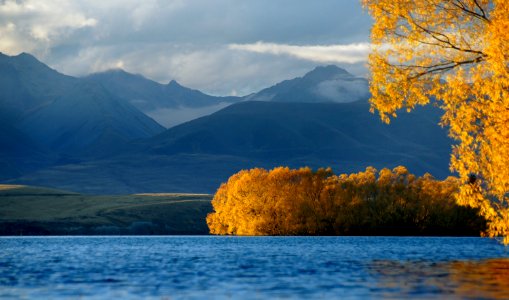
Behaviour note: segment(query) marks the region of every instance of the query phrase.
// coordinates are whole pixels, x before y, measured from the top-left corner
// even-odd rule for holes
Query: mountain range
[[[440,178],[448,175],[448,164],[451,142],[444,129],[438,126],[441,110],[432,107],[420,108],[408,114],[402,114],[389,125],[383,124],[376,115],[369,113],[369,82],[335,66],[318,67],[299,78],[288,80],[244,97],[215,97],[183,86],[174,81],[163,84],[120,70],[112,70],[80,78],[64,75],[50,68],[31,55],[23,53],[17,56],[0,55],[0,132],[3,138],[0,143],[0,180],[4,182],[47,186],[87,193],[192,192],[212,192],[233,173],[245,168],[287,165],[292,167],[309,166],[314,168],[330,166],[337,172],[354,172],[371,165],[378,168],[404,165],[417,174],[429,172]]]
[[[122,70],[110,70],[104,72],[93,74],[85,77],[90,80],[102,84],[109,92],[127,100],[132,105],[161,124],[166,127],[171,127],[190,120],[194,118],[214,112],[232,103],[240,101],[241,97],[217,97],[208,95],[196,90],[190,89],[182,86],[174,80],[165,85],[148,79],[140,75],[136,75],[128,73]]]
[[[365,100],[370,97],[368,83],[366,79],[354,76],[345,70],[333,65],[327,66],[320,66],[309,72],[302,77],[286,80],[271,87],[264,89],[257,93],[248,96],[245,100],[253,100],[279,102],[308,102],[312,103],[329,102],[353,102],[361,100]]]

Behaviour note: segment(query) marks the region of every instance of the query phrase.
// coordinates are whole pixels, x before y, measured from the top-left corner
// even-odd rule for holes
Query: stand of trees
[[[454,195],[459,189],[459,179],[450,177],[443,181],[437,180],[428,174],[418,177],[408,172],[406,168],[401,166],[392,170],[384,169],[378,172],[375,168],[369,167],[362,173],[334,175],[330,168],[313,171],[309,168],[293,169],[279,167],[269,171],[258,168],[242,171],[230,177],[227,183],[222,184],[215,195],[212,204],[215,211],[207,216],[207,223],[212,234],[249,235],[479,235],[486,227],[486,220],[479,216],[477,209],[459,206],[455,202]]]

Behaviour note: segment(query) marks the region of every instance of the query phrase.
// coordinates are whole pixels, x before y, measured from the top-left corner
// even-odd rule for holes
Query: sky
[[[372,20],[362,8],[359,0],[139,0],[77,0],[73,1],[55,0],[0,0],[0,52],[11,55],[27,52],[64,74],[80,76],[115,68],[120,68],[165,84],[173,79],[185,86],[197,89],[213,95],[246,95],[284,80],[300,76],[319,65],[335,64],[359,76],[366,76],[366,61],[369,50],[369,31]]]

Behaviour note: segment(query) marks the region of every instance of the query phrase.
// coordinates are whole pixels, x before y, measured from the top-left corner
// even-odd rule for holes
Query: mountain
[[[293,79],[284,81],[247,97],[246,100],[257,101],[290,102],[308,102],[312,103],[331,102],[337,102],[341,103],[348,102],[353,102],[361,100],[367,100],[370,96],[368,82],[365,78],[356,77],[345,70],[333,65],[317,67],[303,76]]]
[[[199,91],[187,88],[182,86],[174,80],[165,85],[150,80],[140,75],[131,74],[121,70],[111,70],[90,75],[86,78],[102,83],[112,93],[128,100],[133,105],[164,126],[169,128],[215,112],[233,103],[245,101],[304,102],[351,102],[368,99],[370,97],[367,79],[353,76],[345,70],[333,65],[318,67],[301,77],[284,81],[254,94],[243,97],[218,97],[207,95]]]
[[[23,53],[16,56],[0,55],[0,133],[2,137],[0,153],[0,178],[13,178],[41,168],[55,165],[74,157],[82,159],[84,154],[96,157],[100,157],[113,152],[134,139],[146,138],[164,131],[163,127],[128,103],[128,101],[110,93],[99,83],[64,75],[50,68],[29,54]]]
[[[58,153],[79,154],[85,151],[91,151],[95,153],[107,153],[133,139],[147,138],[163,131],[163,127],[122,99],[112,94],[101,84],[86,80],[80,80],[76,84],[54,100],[52,104],[40,109],[26,117],[21,123],[20,128],[38,143]]]
[[[88,193],[130,193],[171,191],[176,192],[192,191],[196,192],[213,193],[228,177],[242,169],[257,167],[271,168],[282,165],[293,167],[309,166],[313,168],[330,166],[337,172],[354,172],[363,170],[368,166],[379,168],[406,165],[411,172],[418,174],[429,172],[440,178],[448,176],[448,160],[451,147],[451,142],[444,129],[437,125],[441,111],[432,107],[420,108],[409,114],[402,114],[388,125],[381,122],[378,117],[369,113],[369,104],[365,101],[345,103],[303,103],[251,102],[247,101],[232,105],[213,114],[173,127],[158,135],[132,144],[130,148],[101,160],[67,164],[33,173],[11,182],[34,185],[51,186]]]
[[[22,132],[5,120],[0,120],[0,132],[1,136],[0,143],[0,180],[14,178],[30,172],[37,169],[50,166],[55,157],[43,148],[38,145]]]
[[[0,53],[0,179],[14,178],[31,172],[38,169],[51,166],[58,157],[31,139],[24,131],[19,128],[19,124],[26,116],[35,111],[50,104],[53,97],[74,83],[74,79],[59,73],[40,62],[34,57],[26,53],[22,53],[16,56],[8,56]]]
[[[440,118],[440,110],[432,108],[420,108],[409,114],[403,114],[387,125],[369,112],[369,105],[365,100],[347,103],[295,103],[245,102],[232,105],[216,113],[173,128],[144,142],[143,153],[152,153],[160,155],[171,155],[184,153],[237,156],[270,163],[297,165],[302,163],[316,167],[336,164],[351,170],[358,170],[370,165],[378,167],[404,164],[417,173],[431,172],[439,177],[448,174],[447,165],[451,142],[444,129],[437,125]]]
[[[0,53],[0,118],[5,119],[17,120],[29,113],[52,102],[52,100],[68,88],[73,85],[76,80],[75,78],[61,74],[45,65],[29,54],[23,53],[16,56],[8,56]]]
[[[85,78],[89,80],[99,82],[105,86],[110,92],[120,97],[127,99],[136,107],[144,112],[154,110],[160,108],[170,108],[182,106],[193,107],[210,106],[222,102],[235,102],[239,100],[239,97],[218,97],[205,94],[199,91],[182,86],[173,79],[167,84],[161,84],[146,78],[138,74],[132,74],[120,69],[91,74]]]
[[[122,70],[111,70],[93,74],[86,77],[89,80],[101,83],[109,92],[127,100],[134,106],[157,121],[164,126],[169,127],[212,113],[232,103],[240,101],[241,97],[218,97],[205,94],[199,91],[185,87],[173,80],[166,84],[161,84],[146,78],[142,76],[129,73]]]
[[[16,56],[0,55],[0,135],[0,180],[4,182],[56,187],[85,193],[194,192],[211,193],[232,174],[246,168],[261,167],[270,168],[282,165],[293,167],[309,166],[313,168],[332,166],[336,172],[355,172],[370,166],[378,168],[405,165],[415,174],[429,172],[440,178],[447,176],[451,142],[444,129],[437,126],[442,111],[432,107],[420,108],[409,114],[402,114],[388,125],[382,123],[378,117],[369,113],[367,81],[335,66],[318,67],[301,77],[285,81],[246,97],[214,97],[182,86],[174,81],[162,84],[122,71],[112,71],[76,78],[60,74],[26,53]],[[153,118],[167,122],[165,131]]]

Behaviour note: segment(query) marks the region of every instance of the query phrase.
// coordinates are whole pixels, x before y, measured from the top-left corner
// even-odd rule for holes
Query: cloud
[[[218,45],[212,46],[205,50],[197,46],[188,46],[183,48],[170,43],[162,44],[129,45],[114,46],[110,45],[90,47],[82,49],[77,54],[62,56],[53,61],[49,61],[51,66],[64,73],[76,76],[84,75],[94,72],[99,72],[119,67],[131,73],[141,74],[148,78],[165,84],[174,79],[185,86],[197,89],[212,95],[246,95],[286,79],[301,76],[316,66],[315,62],[297,61],[291,57],[284,57],[275,59],[272,55],[230,50],[227,45]]]
[[[159,109],[147,112],[147,115],[154,119],[160,124],[167,128],[170,128],[175,126],[195,119],[204,116],[209,115],[226,107],[232,103],[219,103],[219,104],[208,106],[196,108],[185,107],[173,108],[167,108]]]
[[[285,79],[300,76],[315,67],[317,63],[336,63],[357,75],[365,73],[364,61],[348,50],[335,51],[334,45],[353,45],[367,42],[371,21],[367,13],[363,13],[359,1],[316,0],[263,0],[249,1],[227,0],[73,0],[0,0],[0,51],[12,55],[27,51],[57,70],[73,76],[83,76],[90,73],[119,67],[133,73],[138,73],[162,83],[175,79],[183,84],[215,95],[242,94],[251,93]],[[272,51],[258,52],[248,50],[248,45],[260,47],[274,46]],[[324,45],[306,47],[294,45]],[[274,55],[276,47],[281,54]]]
[[[347,63],[352,64],[366,61],[370,48],[370,43],[359,43],[343,45],[307,45],[303,46],[271,43],[258,42],[251,44],[230,44],[229,49],[247,51],[258,53],[267,53],[277,55],[289,55],[301,59],[324,63]]]
[[[59,0],[47,0],[43,1],[31,0],[21,1],[7,0],[0,3],[0,46],[0,50],[9,54],[16,54],[22,51],[43,54],[47,52],[54,45],[65,40],[74,30],[96,26],[98,22],[95,18],[89,17],[82,13],[79,7],[74,6],[72,2]]]
[[[360,79],[346,81],[344,80],[334,80],[324,81],[318,84],[316,88],[315,93],[332,101],[337,102],[344,103],[351,102],[368,99],[370,95],[369,92],[368,82]]]

